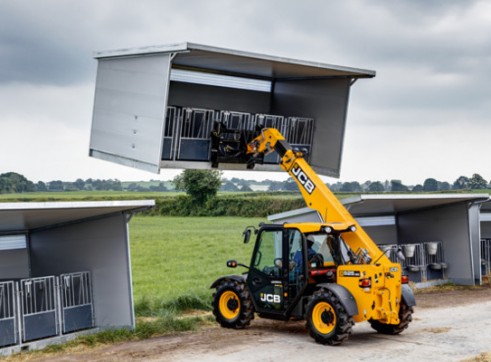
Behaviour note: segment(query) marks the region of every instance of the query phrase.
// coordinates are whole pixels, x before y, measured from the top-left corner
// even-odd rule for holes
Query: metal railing
[[[216,122],[223,124],[227,129],[239,132],[249,132],[265,128],[275,128],[279,130],[295,150],[303,151],[308,160],[312,145],[314,130],[314,122],[313,118],[295,117],[285,117],[281,115],[247,113],[228,110],[218,110],[184,107],[168,106],[164,128],[164,141],[162,153],[162,160],[169,160],[210,161],[211,133]],[[270,157],[264,162],[273,164],[278,161],[275,157]]]
[[[62,318],[63,333],[66,333],[78,330],[90,328],[94,326],[93,309],[93,302],[90,276],[89,272],[78,272],[74,273],[60,275],[60,282]]]
[[[8,281],[6,282],[0,282],[0,347],[16,344],[18,340],[17,313],[14,281]]]
[[[446,278],[445,273],[448,266],[444,259],[443,243],[440,241],[427,241],[429,242],[402,244],[382,244],[378,246],[389,258],[392,262],[400,264],[404,270],[408,272],[413,281],[417,282],[430,280]],[[400,248],[405,259],[401,261],[397,256],[397,249]]]
[[[63,274],[58,277],[50,276],[31,278],[18,281],[8,281],[0,282],[0,347],[19,344],[94,327],[93,298],[90,275],[88,271]]]
[[[55,276],[48,276],[38,278],[24,279],[20,281],[21,315],[22,341],[25,342],[53,336],[57,335],[59,331],[59,316],[57,312],[57,303],[55,283]]]

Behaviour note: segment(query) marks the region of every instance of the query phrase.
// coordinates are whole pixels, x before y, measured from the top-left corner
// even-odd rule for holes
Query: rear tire
[[[349,315],[337,296],[329,290],[323,289],[313,294],[312,299],[309,304],[306,317],[307,323],[307,328],[311,337],[317,342],[323,344],[338,345],[346,341],[351,333],[352,327],[354,323],[352,318]]]
[[[236,281],[226,280],[217,286],[216,291],[213,295],[213,303],[212,301],[213,310],[216,320],[222,327],[238,329],[244,328],[249,325],[254,316],[253,304],[249,293],[244,284]]]
[[[407,305],[403,300],[400,305],[400,309],[399,314],[400,323],[396,325],[386,324],[380,322],[375,320],[370,320],[371,327],[379,333],[384,334],[391,335],[395,335],[399,334],[408,328],[409,323],[412,321],[412,315],[414,311],[412,307],[407,306]]]

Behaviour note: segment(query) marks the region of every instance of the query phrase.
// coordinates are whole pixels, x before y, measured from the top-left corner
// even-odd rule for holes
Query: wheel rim
[[[239,314],[240,308],[240,302],[236,293],[232,291],[225,291],[220,297],[219,304],[219,308],[220,312],[224,318],[228,320],[232,320],[236,318]]]
[[[318,302],[314,307],[312,313],[312,321],[314,326],[320,334],[328,334],[332,332],[335,328],[336,324],[336,316],[334,308],[330,304],[326,302]]]

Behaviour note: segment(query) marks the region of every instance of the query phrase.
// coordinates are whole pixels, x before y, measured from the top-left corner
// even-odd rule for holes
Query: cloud
[[[376,70],[378,75],[373,79],[356,81],[351,91],[342,173],[355,179],[366,178],[406,178],[436,169],[434,163],[440,162],[442,170],[463,175],[456,168],[491,174],[487,166],[477,160],[459,158],[454,145],[487,155],[487,148],[475,142],[487,143],[483,135],[490,134],[491,91],[491,3],[484,1],[433,0],[417,1],[348,0],[344,1],[228,0],[105,1],[45,0],[41,2],[0,1],[0,106],[2,110],[2,127],[9,130],[9,137],[2,131],[1,154],[14,150],[17,156],[2,163],[1,168],[19,166],[21,171],[37,179],[64,178],[61,167],[63,156],[67,165],[66,175],[91,171],[106,175],[106,170],[130,177],[129,170],[117,165],[99,167],[87,156],[96,67],[92,54],[96,51],[189,41],[241,50]],[[443,153],[459,160],[452,168],[444,166]],[[43,157],[60,160],[58,165],[39,167]],[[416,159],[433,166],[407,171]],[[29,147],[35,147],[37,152],[26,153]],[[398,149],[387,157],[387,150]],[[65,133],[72,143],[62,137]]]

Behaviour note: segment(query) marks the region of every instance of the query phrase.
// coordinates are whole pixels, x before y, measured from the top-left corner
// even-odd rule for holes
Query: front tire
[[[307,328],[311,337],[321,344],[338,345],[346,341],[351,333],[352,327],[354,323],[352,319],[349,315],[337,296],[329,290],[322,289],[313,295],[311,302],[309,304],[306,317],[307,321]]]
[[[395,335],[399,334],[408,328],[409,323],[412,321],[412,315],[414,311],[412,307],[407,306],[407,305],[403,300],[400,305],[399,315],[400,323],[396,325],[385,324],[375,320],[370,320],[371,327],[379,333],[384,334],[391,335]]]
[[[244,328],[250,324],[250,322],[254,317],[254,312],[251,298],[249,293],[244,284],[236,281],[226,280],[217,286],[216,291],[213,295],[213,303],[212,301],[213,310],[216,320],[222,327],[238,329]]]

